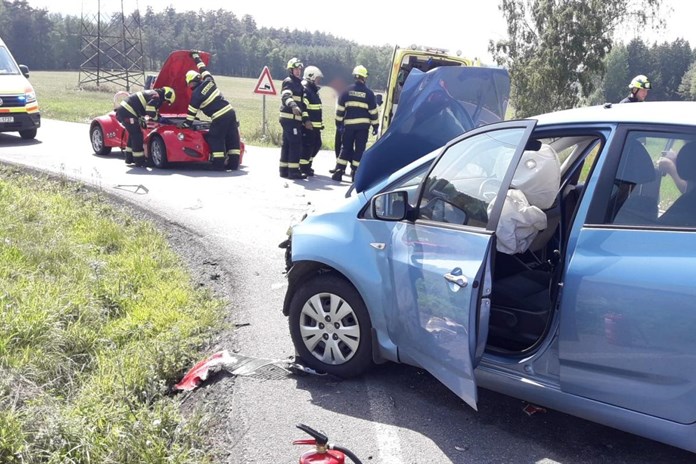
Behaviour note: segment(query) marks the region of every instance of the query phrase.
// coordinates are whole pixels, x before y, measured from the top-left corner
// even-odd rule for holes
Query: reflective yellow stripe
[[[295,102],[300,102],[302,101],[302,97],[300,96],[293,95],[292,97]]]
[[[220,93],[219,89],[216,89],[208,98],[201,103],[200,108],[204,108],[209,105],[212,101],[220,95]]]
[[[132,115],[137,116],[137,114],[129,104],[125,102],[125,100],[121,102],[121,106],[125,108],[126,110],[132,114]]]
[[[288,163],[286,162],[281,162],[279,164],[281,169],[282,168],[286,168],[288,167]]]
[[[212,157],[215,158],[224,158],[225,155],[224,152],[212,152]]]
[[[233,109],[231,105],[227,105],[227,106],[221,109],[212,115],[211,118],[213,120],[225,114]]]
[[[22,107],[16,107],[14,108],[6,108],[0,109],[0,114],[11,113],[22,113],[29,112],[28,108]],[[35,107],[34,110],[38,110],[38,107]]]
[[[288,163],[288,168],[293,169],[299,169],[299,163]]]
[[[337,105],[336,108],[337,113],[339,111],[345,111],[345,107],[340,105]]]
[[[200,69],[206,66],[205,65],[202,61],[197,63],[197,68]]]
[[[368,104],[363,102],[358,102],[348,101],[350,102],[346,102],[345,106],[347,107],[351,107],[367,109],[369,108]]]
[[[337,159],[337,164],[339,165],[346,166],[348,165],[348,161],[340,158]]]
[[[339,117],[338,115],[336,118],[337,123],[338,122],[342,122],[344,119],[344,117],[342,116]]]
[[[322,127],[322,123],[320,122],[312,122],[312,126],[315,128],[320,128]]]
[[[322,109],[322,105],[320,104],[308,104],[306,105],[308,110],[318,110]]]
[[[141,103],[144,109],[147,105],[147,102],[142,92],[139,92],[136,94]]]
[[[301,159],[299,164],[302,165],[309,165],[309,160]]]
[[[370,124],[370,119],[366,118],[357,118],[355,119],[348,119],[344,121],[344,124],[348,125],[363,124]]]
[[[374,109],[369,111],[369,113],[372,115],[376,115],[374,116],[378,115],[378,109],[376,108]]]
[[[227,151],[228,156],[229,155],[239,155],[241,153],[240,149],[231,149]]]
[[[133,158],[144,158],[144,152],[133,152],[132,154]]]
[[[281,112],[280,114],[280,118],[290,119],[294,119],[299,121],[303,120],[301,116],[295,116],[295,115],[291,113],[287,113]]]

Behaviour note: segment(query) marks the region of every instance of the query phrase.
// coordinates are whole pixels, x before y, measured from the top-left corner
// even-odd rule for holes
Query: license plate
[[[0,123],[10,123],[14,122],[14,120],[13,116],[0,116]]]

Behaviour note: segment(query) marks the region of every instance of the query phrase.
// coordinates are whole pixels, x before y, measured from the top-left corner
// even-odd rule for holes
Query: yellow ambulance
[[[28,80],[29,74],[28,68],[23,65],[18,65],[4,42],[0,38],[0,132],[18,132],[23,139],[32,139],[36,137],[37,130],[40,126],[40,113],[35,91]]]

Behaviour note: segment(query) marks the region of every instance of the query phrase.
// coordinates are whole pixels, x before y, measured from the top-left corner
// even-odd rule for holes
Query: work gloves
[[[139,117],[138,120],[138,122],[141,128],[146,129],[147,127],[147,121],[145,117]]]

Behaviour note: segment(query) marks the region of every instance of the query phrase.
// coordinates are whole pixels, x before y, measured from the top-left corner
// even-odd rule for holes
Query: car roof
[[[686,125],[696,125],[696,102],[686,102],[666,101],[664,102],[642,102],[618,104],[609,104],[565,110],[540,115],[528,118],[538,120],[537,127],[542,126],[561,124],[590,123],[640,123]]]

